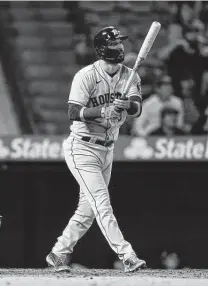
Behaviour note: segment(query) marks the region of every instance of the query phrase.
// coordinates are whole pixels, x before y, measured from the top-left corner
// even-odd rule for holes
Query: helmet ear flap
[[[107,47],[103,46],[98,46],[100,47],[96,47],[96,52],[99,58],[104,59],[105,59]]]

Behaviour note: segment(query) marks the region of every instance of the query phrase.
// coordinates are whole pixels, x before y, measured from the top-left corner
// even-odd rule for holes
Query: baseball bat
[[[159,22],[155,21],[154,21],[151,26],[146,37],[145,38],[143,43],[138,54],[136,61],[130,75],[125,87],[124,90],[123,94],[121,98],[125,98],[127,94],[133,78],[137,70],[141,63],[147,56],[152,46],[161,27],[161,25]]]

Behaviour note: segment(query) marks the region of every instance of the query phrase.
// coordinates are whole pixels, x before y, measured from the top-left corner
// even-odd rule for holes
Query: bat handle
[[[126,97],[127,94],[131,84],[134,76],[136,72],[137,71],[132,70],[132,71],[128,79],[122,95],[122,99]]]
[[[130,75],[125,87],[124,90],[122,97],[122,99],[126,98],[126,96],[130,87],[131,84],[134,76],[136,73],[139,66],[144,59],[145,58],[139,57],[138,57],[135,63]]]

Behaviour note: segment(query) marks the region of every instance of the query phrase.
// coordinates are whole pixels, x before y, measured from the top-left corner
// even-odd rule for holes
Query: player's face
[[[113,42],[108,45],[108,48],[115,50],[121,49],[124,53],[124,46],[121,40],[117,40]]]
[[[119,39],[108,44],[108,47],[106,55],[106,61],[108,61],[108,58],[110,63],[116,64],[120,63],[124,61],[124,47],[121,40]]]

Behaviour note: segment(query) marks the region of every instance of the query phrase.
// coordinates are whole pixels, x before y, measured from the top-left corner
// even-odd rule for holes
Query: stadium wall
[[[208,215],[207,200],[208,196],[207,189],[207,163],[199,162],[192,163],[188,162],[115,162],[110,185],[110,191],[113,208],[121,228],[127,240],[131,241],[137,253],[146,260],[151,268],[162,268],[160,257],[163,251],[176,252],[181,260],[180,267],[207,268],[208,236],[207,219]],[[0,267],[46,267],[45,257],[75,210],[78,200],[78,186],[63,162],[2,162],[0,166],[0,213],[4,216],[2,228],[0,230]],[[94,223],[93,227],[77,246],[72,261],[91,268],[112,268],[116,257],[103,237],[96,223]]]

